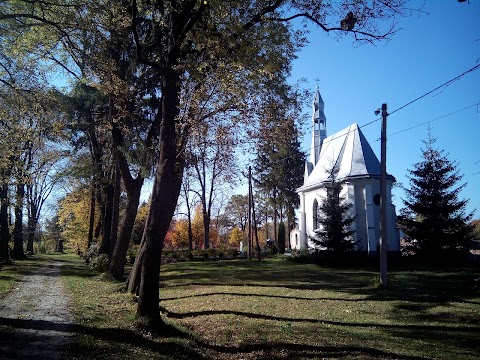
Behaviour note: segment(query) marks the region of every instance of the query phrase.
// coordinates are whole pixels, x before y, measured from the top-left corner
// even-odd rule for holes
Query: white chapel
[[[352,204],[350,212],[355,216],[355,222],[351,225],[354,231],[354,240],[356,244],[356,250],[371,255],[375,255],[379,247],[380,233],[380,163],[359,127],[356,123],[332,135],[327,137],[326,118],[324,111],[325,104],[317,87],[313,105],[312,128],[312,135],[310,155],[306,162],[305,167],[304,183],[297,191],[300,197],[299,231],[292,231],[290,241],[292,249],[305,249],[315,247],[309,238],[314,236],[314,230],[320,226],[317,220],[319,204],[326,195],[326,191],[322,185],[329,180],[329,172],[333,167],[337,172],[337,180],[345,180],[343,192],[348,202]],[[391,188],[395,178],[387,173],[387,251],[392,252],[400,252],[399,234],[396,224],[395,206],[391,203]]]

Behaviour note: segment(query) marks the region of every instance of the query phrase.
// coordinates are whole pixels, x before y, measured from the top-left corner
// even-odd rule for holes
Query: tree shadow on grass
[[[428,324],[417,323],[409,324],[395,324],[371,322],[353,322],[276,316],[241,311],[223,310],[198,311],[183,313],[178,313],[162,308],[163,313],[169,318],[176,320],[206,316],[232,315],[238,318],[257,319],[268,321],[276,321],[286,323],[308,323],[338,328],[341,333],[352,331],[355,334],[362,329],[389,333],[395,338],[410,339],[414,341],[419,339],[428,340],[431,344],[442,343],[443,351],[451,352],[462,351],[479,355],[478,344],[478,335],[480,331],[478,324],[473,324],[453,322],[449,324],[432,323]],[[324,348],[312,347],[318,351],[332,353],[336,352],[341,353],[345,351],[357,355],[368,355],[374,358],[403,358],[398,354],[386,353],[381,350],[369,348],[361,348],[353,346]],[[262,348],[263,344],[259,345],[248,345],[242,346],[240,352],[250,352],[252,347]],[[294,344],[282,344],[283,348],[292,350],[299,351]],[[327,355],[323,353],[322,357],[337,357]],[[216,345],[211,348],[219,351]],[[305,350],[309,348],[308,346],[300,347]],[[227,347],[221,351],[229,351]],[[270,358],[266,355],[265,359]]]
[[[444,269],[428,267],[402,267],[390,274],[391,286],[387,289],[378,288],[378,273],[368,267],[364,269],[340,268],[320,268],[310,265],[286,263],[275,264],[246,262],[238,262],[235,266],[231,263],[225,264],[221,262],[205,263],[195,264],[170,264],[162,269],[160,287],[166,289],[189,287],[209,287],[214,288],[218,286],[241,287],[247,286],[265,288],[283,288],[295,290],[323,290],[362,296],[363,300],[388,301],[399,301],[446,303],[453,301],[474,301],[480,297],[478,285],[475,281],[478,276],[478,270],[473,268],[450,268]]]
[[[31,256],[23,260],[15,260],[12,264],[4,265],[2,269],[0,269],[0,276],[6,276],[2,274],[3,270],[8,270],[11,272],[24,276],[35,274],[41,272],[43,276],[58,276],[57,268],[61,268],[61,274],[67,276],[95,277],[98,273],[81,262],[77,262],[71,259],[67,258],[62,259],[57,257],[50,258],[44,255],[39,257]],[[11,279],[14,277],[9,275],[7,279]]]
[[[189,334],[169,325],[164,326],[164,335],[155,340],[132,330],[111,328],[98,328],[73,324],[61,324],[50,321],[0,318],[0,338],[12,340],[12,329],[23,329],[46,330],[84,335],[91,337],[91,341],[83,343],[75,343],[63,352],[67,358],[85,359],[106,358],[131,358],[132,354],[124,351],[131,351],[132,347],[152,353],[155,358],[166,359],[214,359],[238,357],[243,359],[246,354],[253,355],[255,359],[314,358],[357,358],[355,357],[378,359],[424,360],[426,358],[407,356],[377,349],[359,346],[321,346],[289,343],[281,342],[248,344],[237,346],[226,346],[209,343],[195,338]],[[32,339],[32,345],[36,339]]]
[[[353,299],[349,298],[319,297],[303,297],[284,295],[261,294],[255,293],[248,293],[226,292],[210,292],[206,293],[197,294],[189,295],[184,295],[172,297],[164,297],[159,301],[172,301],[184,299],[205,297],[221,295],[219,296],[234,296],[252,298],[252,297],[265,298],[292,300],[309,301],[316,301],[320,300],[329,301],[354,302],[358,302],[369,301],[369,299],[363,298]]]
[[[61,266],[61,275],[64,276],[71,277],[69,276],[88,278],[94,277],[100,274],[96,271],[92,269],[85,265],[78,265],[69,263],[65,263],[67,264]]]
[[[176,327],[165,325],[164,330],[166,336],[162,337],[162,341],[155,341],[141,334],[129,329],[107,328],[100,328],[68,323],[68,324],[42,320],[14,319],[0,318],[0,338],[7,334],[11,340],[12,334],[11,329],[29,329],[38,330],[35,335],[31,335],[30,344],[35,344],[36,341],[35,336],[41,336],[42,331],[53,331],[87,336],[92,338],[85,343],[79,342],[72,343],[67,351],[66,358],[87,359],[95,359],[98,357],[113,358],[117,355],[123,358],[125,354],[122,352],[129,347],[140,348],[151,352],[160,354],[167,359],[206,359],[200,352],[195,350],[184,341],[174,341],[178,339],[188,340],[192,337],[180,331]],[[99,344],[99,339],[105,343]],[[7,332],[6,327],[10,329]]]
[[[166,314],[167,317],[174,319],[179,319],[212,315],[232,315],[255,319],[259,319],[286,322],[315,323],[338,326],[345,327],[351,327],[366,328],[368,327],[384,329],[398,329],[439,332],[448,331],[452,331],[468,333],[480,333],[480,327],[467,326],[467,327],[436,325],[420,325],[412,324],[404,325],[377,323],[370,323],[366,322],[358,323],[324,320],[304,318],[298,318],[274,316],[233,310],[215,310],[199,311],[183,313],[179,313],[173,312],[161,307],[161,311]]]

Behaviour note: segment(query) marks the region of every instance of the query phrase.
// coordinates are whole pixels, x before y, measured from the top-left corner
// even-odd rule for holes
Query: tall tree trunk
[[[87,240],[87,250],[89,249],[93,240],[94,233],[95,219],[95,210],[96,204],[95,199],[96,201],[95,192],[95,187],[96,186],[92,185],[91,194],[90,206],[89,225],[89,230]]]
[[[276,193],[274,190],[273,197],[273,229],[274,235],[273,233],[274,238],[274,242],[278,251],[278,242],[277,223],[277,204]]]
[[[252,215],[253,219],[254,231],[256,243],[257,256],[259,261],[261,261],[261,251],[259,243],[258,232],[258,228],[256,219],[255,206],[255,202],[253,198],[253,190],[250,182],[251,205],[252,203]]]
[[[9,240],[8,214],[8,184],[5,182],[0,189],[0,199],[1,203],[0,212],[0,260],[9,260],[9,250],[8,246]]]
[[[142,239],[139,253],[129,278],[128,290],[139,294],[136,316],[144,318],[151,324],[161,324],[159,304],[159,286],[161,257],[164,239],[174,213],[180,192],[184,165],[183,157],[177,157],[177,140],[175,128],[175,119],[178,113],[180,76],[175,70],[168,68],[164,76],[162,90],[162,120],[159,137],[159,155],[156,169],[151,202],[146,224]]]
[[[21,259],[25,258],[25,255],[23,245],[23,206],[25,191],[25,184],[18,184],[16,192],[16,200],[14,212],[15,212],[15,221],[13,237],[14,237],[14,246],[12,256],[15,259]]]
[[[188,228],[188,243],[189,251],[193,251],[193,238],[192,221],[190,201],[188,193],[189,193],[190,185],[185,183],[182,185],[182,189],[185,199],[185,204],[187,209],[186,216],[187,214]]]
[[[121,176],[118,161],[118,153],[116,156],[116,162],[114,176],[113,197],[112,212],[111,231],[109,248],[108,252],[110,260],[111,259],[117,242],[119,229],[120,202],[121,182]]]
[[[102,223],[101,218],[97,223],[95,227],[94,234],[94,239],[98,240],[102,234]]]
[[[59,236],[56,240],[55,248],[55,252],[59,253],[63,253],[64,252],[63,239],[60,237]]]
[[[268,205],[266,205],[265,208],[265,226],[266,236],[266,240],[270,239],[269,238],[269,232],[268,215]]]
[[[106,210],[105,202],[100,184],[97,184],[96,189],[96,203],[98,204],[99,212],[100,212],[98,221],[95,228],[94,235],[95,240],[96,239],[98,245],[99,238],[101,237],[103,238],[104,223],[105,213],[105,208]]]
[[[191,216],[190,207],[188,206],[187,214],[188,222],[188,237],[189,251],[192,251],[193,249],[193,233]]]
[[[34,203],[30,203],[29,208],[30,208],[28,222],[28,234],[27,247],[26,249],[27,253],[34,254],[34,250],[33,245],[35,237],[35,233],[38,221],[38,214],[37,205]]]
[[[286,235],[287,247],[290,251],[291,247],[291,242],[290,238],[291,234],[291,217],[289,214],[287,217],[287,228]]]
[[[210,247],[210,217],[208,212],[204,211],[203,212],[203,217],[204,237],[204,249],[209,249]]]
[[[114,185],[109,182],[108,184],[104,185],[102,190],[103,192],[105,201],[104,206],[104,211],[102,225],[102,242],[99,250],[99,254],[109,254],[111,239],[111,234],[113,211]]]

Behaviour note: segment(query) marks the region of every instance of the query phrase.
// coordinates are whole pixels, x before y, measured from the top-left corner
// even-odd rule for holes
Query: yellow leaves
[[[245,237],[245,236],[241,229],[237,227],[236,227],[232,229],[229,236],[229,245],[232,247],[238,247],[240,243],[240,241],[243,241]]]
[[[59,224],[63,230],[62,229],[62,234],[67,240],[66,247],[75,250],[86,250],[87,240],[87,236],[89,228],[90,204],[90,193],[89,189],[79,189],[70,193],[63,199],[59,203],[59,208],[58,212],[59,220]],[[98,218],[99,211],[97,210],[95,216]]]

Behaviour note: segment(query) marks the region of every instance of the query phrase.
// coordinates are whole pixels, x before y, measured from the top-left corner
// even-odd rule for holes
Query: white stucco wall
[[[374,195],[380,193],[380,188],[379,179],[373,178],[360,178],[356,179],[351,179],[343,186],[342,195],[346,195],[347,200],[352,204],[351,213],[356,216],[356,220],[352,227],[355,231],[354,238],[357,250],[366,252],[370,254],[376,252],[379,243],[380,235],[380,207],[374,204],[373,199]],[[326,194],[325,188],[313,188],[303,192],[298,192],[301,199],[299,237],[300,248],[315,247],[309,239],[314,233],[314,203],[316,199],[319,205]],[[392,179],[387,179],[387,231],[388,243],[387,247],[388,251],[400,251],[400,246],[398,230],[396,228],[396,219],[395,208],[391,201],[391,191]]]

